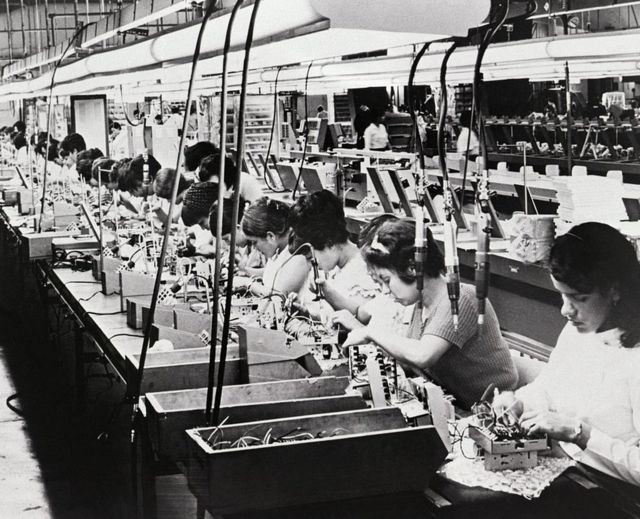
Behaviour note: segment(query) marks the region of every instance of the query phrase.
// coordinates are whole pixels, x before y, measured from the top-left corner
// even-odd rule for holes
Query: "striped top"
[[[507,345],[501,335],[498,319],[490,302],[486,302],[485,322],[481,331],[477,324],[477,304],[473,286],[461,283],[459,305],[459,325],[457,333],[453,328],[450,302],[446,290],[440,292],[440,296],[429,308],[423,311],[422,337],[429,335],[437,336],[448,341],[452,345],[436,363],[429,369],[427,374],[454,396],[458,405],[467,408],[479,400],[488,386],[493,383],[502,391],[515,389],[518,381],[518,375]]]

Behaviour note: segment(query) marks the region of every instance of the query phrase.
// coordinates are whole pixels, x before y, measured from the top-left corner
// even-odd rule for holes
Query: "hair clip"
[[[580,240],[578,241],[584,242],[584,239],[580,236],[573,233],[569,231],[570,232],[565,233],[565,235],[570,236],[574,238]]]
[[[370,246],[370,249],[376,250],[384,253],[385,254],[390,254],[390,252],[378,239],[378,235],[376,234],[373,239]]]

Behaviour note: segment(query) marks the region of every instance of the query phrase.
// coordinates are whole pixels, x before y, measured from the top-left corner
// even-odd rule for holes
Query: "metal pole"
[[[44,4],[45,22],[47,38],[47,47],[53,46],[52,45],[51,37],[49,34],[49,9],[48,0],[44,0]],[[52,24],[53,26],[53,20],[51,20]]]
[[[568,174],[571,175],[572,173],[572,137],[571,133],[572,123],[571,104],[570,81],[568,61],[565,61],[565,74],[566,90],[565,94],[566,98],[566,105],[567,109],[566,113],[567,127],[567,160]]]
[[[11,14],[9,6],[9,0],[5,0],[6,2],[7,24],[7,28],[9,32],[8,37],[9,53],[9,57],[12,62],[13,60],[13,53],[12,34],[13,30],[12,25]]]
[[[23,55],[25,56],[29,54],[27,48],[25,28],[24,13],[25,11],[24,0],[20,0],[21,2],[20,16],[21,20],[21,29],[22,43]]]
[[[42,51],[42,37],[40,33],[41,28],[40,21],[40,12],[39,7],[38,0],[34,0],[35,27],[37,31],[36,34],[36,39],[37,51],[40,52]]]

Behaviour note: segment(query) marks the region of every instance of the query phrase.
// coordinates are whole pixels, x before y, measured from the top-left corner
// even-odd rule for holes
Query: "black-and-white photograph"
[[[640,519],[640,0],[0,0],[0,467],[0,519]]]

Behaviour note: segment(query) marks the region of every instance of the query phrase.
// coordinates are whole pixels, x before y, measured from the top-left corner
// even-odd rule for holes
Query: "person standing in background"
[[[368,106],[363,104],[359,108],[357,113],[354,119],[354,130],[357,137],[356,146],[359,150],[364,148],[364,133],[367,128],[371,122],[371,114],[370,110]]]

